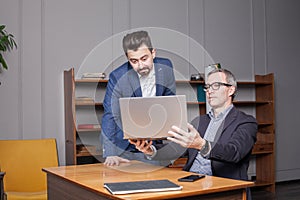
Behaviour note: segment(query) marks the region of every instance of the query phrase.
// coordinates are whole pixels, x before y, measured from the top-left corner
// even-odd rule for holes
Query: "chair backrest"
[[[47,189],[46,178],[46,174],[42,172],[42,168],[49,167],[53,167],[58,166],[58,159],[57,148],[55,139],[38,139],[34,140],[0,140],[0,169],[2,172],[6,172],[4,179],[4,191],[31,192],[42,191]]]

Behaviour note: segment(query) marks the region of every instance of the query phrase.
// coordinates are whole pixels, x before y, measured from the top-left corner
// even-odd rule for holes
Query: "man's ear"
[[[153,48],[151,54],[152,52],[153,60],[155,58],[156,54],[156,49]]]
[[[236,91],[236,87],[232,86],[230,86],[229,89],[229,96],[230,96],[234,95]]]

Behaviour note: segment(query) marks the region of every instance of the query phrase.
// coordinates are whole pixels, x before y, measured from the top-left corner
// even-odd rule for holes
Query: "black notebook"
[[[153,180],[149,181],[142,181],[124,182],[108,183],[104,183],[104,186],[110,193],[115,194],[126,194],[144,192],[153,192],[170,191],[181,190],[183,186],[180,186],[168,180]]]

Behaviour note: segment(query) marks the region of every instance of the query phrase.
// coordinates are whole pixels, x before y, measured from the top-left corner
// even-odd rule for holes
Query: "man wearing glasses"
[[[186,154],[188,158],[183,170],[197,173],[241,180],[248,180],[247,172],[252,149],[256,141],[257,125],[255,118],[240,111],[234,106],[232,102],[236,91],[237,85],[234,75],[229,71],[225,69],[215,69],[208,74],[206,82],[204,86],[207,101],[211,108],[208,114],[197,117],[188,125],[188,131],[182,130],[174,125],[169,132],[170,137],[166,138],[172,142],[164,146],[152,145],[152,143],[144,140],[134,141],[129,141],[133,144],[150,159],[156,159],[160,160],[169,159],[175,159],[182,155]],[[247,199],[251,198],[249,190]]]

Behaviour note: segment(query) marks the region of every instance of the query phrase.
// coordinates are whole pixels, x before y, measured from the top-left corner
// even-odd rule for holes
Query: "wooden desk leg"
[[[242,200],[247,200],[247,190],[245,189],[243,189],[242,196]]]

